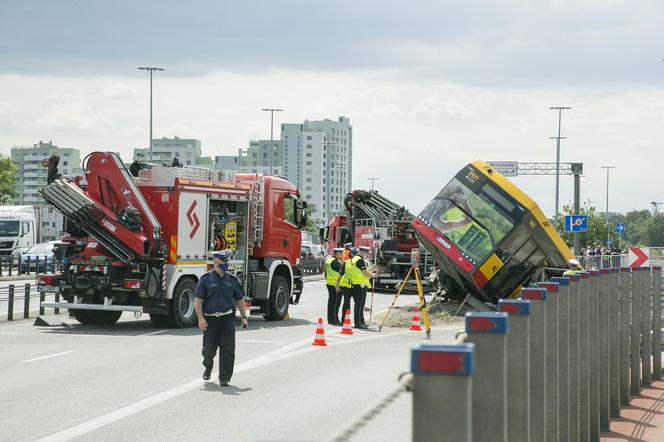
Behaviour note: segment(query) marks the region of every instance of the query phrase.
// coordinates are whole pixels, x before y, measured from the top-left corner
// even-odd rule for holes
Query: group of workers
[[[367,289],[371,288],[371,278],[377,275],[369,269],[368,253],[371,250],[367,247],[351,247],[351,244],[347,244],[342,248],[335,248],[332,255],[327,257],[325,268],[326,283],[328,292],[327,321],[329,325],[343,325],[346,313],[350,309],[351,297],[354,304],[353,327],[359,329],[369,328],[364,319],[364,310],[367,294]],[[342,306],[341,319],[339,321],[339,310]]]

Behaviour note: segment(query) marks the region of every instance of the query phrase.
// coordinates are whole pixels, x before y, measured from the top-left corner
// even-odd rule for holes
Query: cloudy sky
[[[392,199],[418,212],[456,171],[472,160],[555,161],[556,115],[549,106],[573,106],[563,117],[562,161],[583,162],[582,196],[604,209],[606,177],[601,165],[615,165],[611,180],[610,209],[621,211],[650,207],[650,201],[664,201],[664,62],[664,2],[641,0],[374,1],[194,1],[0,0],[0,152],[7,154],[12,146],[51,140],[60,147],[75,147],[86,153],[94,149],[111,149],[130,160],[133,148],[148,145],[148,75],[135,69],[138,65],[162,65],[167,71],[156,74],[154,86],[154,136],[201,138],[205,155],[233,154],[251,139],[269,137],[269,119],[261,107],[284,107],[275,123],[348,116],[354,127],[354,188],[367,188],[370,176],[380,177],[376,187]],[[517,177],[513,180],[537,201],[547,214],[554,212],[554,177]],[[572,177],[561,177],[561,205],[572,199]]]

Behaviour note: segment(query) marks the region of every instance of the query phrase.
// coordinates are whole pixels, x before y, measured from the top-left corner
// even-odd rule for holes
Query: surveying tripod
[[[395,296],[379,327],[378,331],[380,332],[390,312],[393,308],[397,300],[410,277],[413,273],[416,284],[420,304],[419,306],[424,322],[427,338],[431,338],[431,331],[426,302],[423,292],[419,268],[419,250],[414,248],[411,252],[411,266],[403,281],[401,283]]]

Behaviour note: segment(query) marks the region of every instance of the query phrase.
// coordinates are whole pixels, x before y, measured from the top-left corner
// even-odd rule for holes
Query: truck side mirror
[[[329,226],[322,228],[319,229],[319,238],[321,242],[327,242],[329,239]]]
[[[305,227],[307,225],[308,219],[307,209],[307,205],[306,201],[299,200],[300,208],[300,214],[298,227],[301,229]]]

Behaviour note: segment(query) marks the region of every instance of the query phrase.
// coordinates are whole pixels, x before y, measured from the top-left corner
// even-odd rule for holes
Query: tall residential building
[[[176,157],[180,163],[184,165],[191,165],[212,166],[212,161],[210,157],[201,157],[201,141],[194,139],[183,139],[176,136],[173,138],[152,139],[153,151],[153,157],[151,161],[170,164]],[[149,149],[145,148],[134,148],[134,160],[143,161],[149,161]]]
[[[341,116],[336,120],[306,121],[300,124],[281,124],[281,137],[283,144],[284,175],[299,188],[305,200],[316,205],[316,211],[311,214],[315,217],[327,220],[333,215],[343,213],[343,198],[352,189],[352,127],[348,118]]]
[[[246,150],[238,149],[238,156],[215,156],[215,167],[218,169],[228,169],[265,174],[269,174],[272,167],[272,175],[283,175],[283,152],[281,140],[251,140]],[[272,166],[270,163],[270,152],[273,156],[273,161]]]
[[[64,176],[75,176],[83,173],[80,163],[80,153],[78,149],[70,148],[61,148],[55,145],[50,140],[47,144],[41,141],[32,147],[14,146],[11,150],[11,160],[18,170],[16,185],[16,196],[12,203],[19,205],[29,205],[40,207],[40,239],[45,240],[56,239],[62,230],[62,215],[50,207],[42,207],[46,204],[39,194],[39,190],[47,184],[47,162],[51,155],[56,154],[60,156],[58,170]]]

